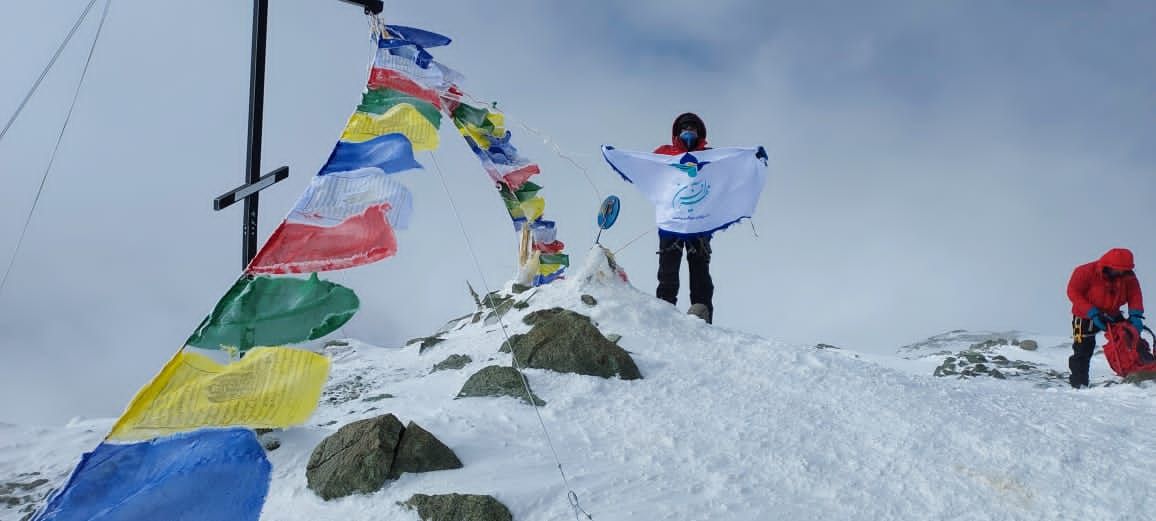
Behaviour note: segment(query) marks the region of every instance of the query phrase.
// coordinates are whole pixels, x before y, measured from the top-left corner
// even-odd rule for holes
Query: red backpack
[[[1108,323],[1106,334],[1107,343],[1104,347],[1104,353],[1112,370],[1120,377],[1125,377],[1136,372],[1156,371],[1156,360],[1148,342],[1142,338],[1141,333],[1127,321]],[[1143,328],[1151,334],[1156,343],[1156,334],[1151,329]]]

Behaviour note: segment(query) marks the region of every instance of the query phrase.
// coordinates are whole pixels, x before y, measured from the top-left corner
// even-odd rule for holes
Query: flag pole
[[[253,0],[253,22],[251,46],[251,61],[245,184],[215,198],[213,202],[214,210],[221,210],[243,199],[242,246],[242,270],[246,269],[258,251],[257,233],[259,224],[259,192],[288,177],[289,169],[286,165],[266,175],[261,176],[261,163],[263,128],[263,117],[267,38],[268,0]],[[362,7],[366,14],[375,15],[383,11],[383,0],[340,0],[344,2]]]

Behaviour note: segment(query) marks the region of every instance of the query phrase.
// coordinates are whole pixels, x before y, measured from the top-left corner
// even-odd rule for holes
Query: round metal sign
[[[620,201],[618,197],[614,195],[607,196],[601,205],[597,220],[598,226],[603,230],[611,228],[616,221],[619,213],[620,205]]]

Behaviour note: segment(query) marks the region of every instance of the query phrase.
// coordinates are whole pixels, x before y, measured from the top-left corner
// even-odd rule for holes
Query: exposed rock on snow
[[[493,291],[480,298],[472,286],[467,284],[471,295],[479,311],[474,316],[473,322],[477,322],[480,316],[484,315],[484,324],[489,325],[499,322],[501,318],[515,307],[515,295],[524,291],[526,287],[514,283],[511,293],[507,294],[500,291]],[[521,302],[528,301],[532,294]]]
[[[452,370],[461,369],[473,361],[471,357],[467,355],[457,354],[452,354],[442,361],[434,365],[431,372],[435,372],[445,370]]]
[[[527,314],[522,320],[526,325],[533,326],[540,322],[551,319],[564,312],[564,309],[559,307],[555,307],[551,308],[537,310]]]
[[[458,494],[434,495],[416,494],[403,504],[417,510],[422,521],[513,521],[512,515],[506,506],[491,496],[485,495],[468,495]]]
[[[968,378],[985,376],[999,379],[1018,378],[1032,380],[1043,386],[1067,386],[1067,374],[1030,362],[1010,359],[1003,355],[986,352],[980,349],[969,349],[946,357],[941,365],[935,368],[933,375],[939,377],[951,377]]]
[[[322,399],[325,403],[332,405],[338,405],[358,399],[369,390],[373,388],[373,382],[365,380],[365,377],[359,374],[345,379],[335,380],[331,381],[323,390]]]
[[[929,361],[935,364],[930,371],[933,376],[963,379],[978,378],[990,378],[1004,380],[1019,380],[1032,383],[1039,387],[1065,388],[1069,386],[1066,360],[1071,351],[1062,338],[1047,338],[1048,349],[1039,350],[1040,340],[1026,338],[1027,334],[1016,331],[994,332],[975,332],[963,330],[955,330],[900,348],[899,352],[907,359]]]
[[[419,344],[419,352],[424,353],[426,350],[431,348],[445,340],[437,335],[433,335],[431,336],[423,337],[412,339],[406,342],[406,346],[415,344]]]
[[[392,467],[389,473],[389,479],[397,479],[404,473],[419,473],[462,468],[462,463],[453,451],[425,429],[411,421],[407,425],[402,435]]]
[[[308,462],[306,473],[308,487],[326,500],[342,497],[357,493],[371,493],[381,489],[387,481],[404,426],[393,414],[389,414],[350,423],[324,439],[314,450]]]
[[[536,311],[525,317],[524,322],[534,325],[528,333],[512,336],[510,346],[520,367],[542,368],[565,373],[573,373],[608,378],[616,376],[625,380],[641,379],[642,375],[634,361],[626,351],[605,337],[587,316],[559,308]]]
[[[457,396],[458,398],[471,397],[490,397],[509,396],[518,398],[527,403],[539,406],[547,405],[545,402],[532,393],[527,397],[520,373],[514,367],[496,366],[489,366],[480,370],[468,379]]]
[[[0,482],[0,505],[11,509],[15,509],[22,514],[26,514],[30,517],[38,502],[48,493],[50,482],[41,476],[39,472],[32,472],[18,474],[11,482]]]
[[[308,487],[326,500],[342,497],[358,493],[371,493],[380,490],[388,480],[397,479],[404,472],[414,473],[461,468],[462,464],[453,451],[424,429],[412,422],[405,428],[393,413],[350,423],[324,439],[314,450],[307,465],[306,474]]]

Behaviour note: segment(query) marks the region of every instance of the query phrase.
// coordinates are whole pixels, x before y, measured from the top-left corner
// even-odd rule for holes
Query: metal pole
[[[261,174],[260,165],[261,161],[265,71],[268,0],[254,0],[249,113],[248,142],[246,169],[246,183],[251,184],[259,181]],[[242,269],[246,268],[257,252],[258,210],[258,193],[254,193],[244,198],[243,224]]]

